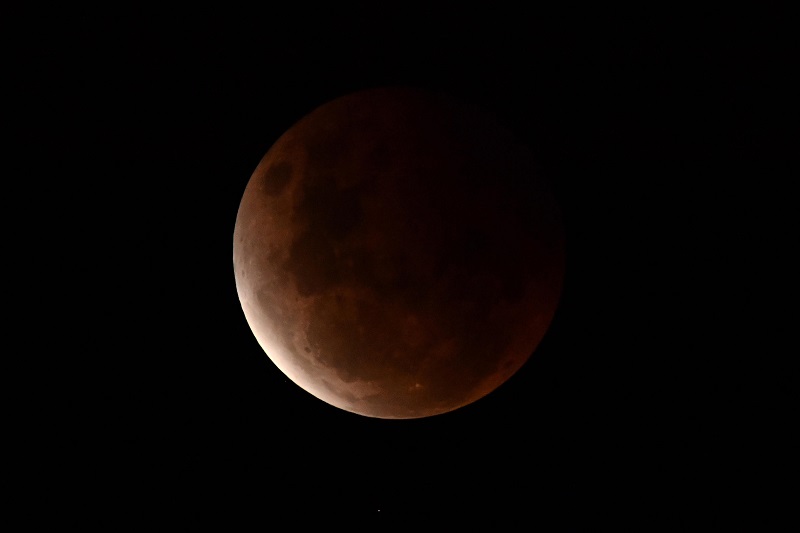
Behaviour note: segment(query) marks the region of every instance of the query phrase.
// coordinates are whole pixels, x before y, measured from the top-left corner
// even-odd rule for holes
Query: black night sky
[[[169,531],[240,530],[239,523],[262,529],[288,516],[301,526],[327,521],[330,526],[397,522],[461,524],[488,518],[492,530],[633,528],[710,526],[754,513],[747,476],[761,471],[750,455],[752,434],[765,430],[769,401],[753,392],[762,381],[751,360],[768,348],[752,340],[770,278],[760,269],[781,242],[777,232],[761,232],[785,215],[770,184],[786,169],[775,155],[786,146],[778,135],[783,45],[778,13],[689,12],[561,9],[504,11],[491,4],[465,12],[461,6],[417,9],[378,2],[357,8],[291,9],[226,10],[40,14],[15,42],[26,118],[19,131],[38,169],[49,168],[45,189],[59,200],[58,240],[64,270],[80,264],[61,300],[82,304],[63,313],[81,323],[60,337],[72,359],[53,365],[79,377],[57,402],[59,446],[51,486],[56,494],[74,494],[78,502],[61,515],[44,504],[41,517],[55,513],[67,522],[118,531],[138,523]],[[562,300],[549,333],[523,369],[499,389],[476,404],[430,419],[391,421],[364,418],[329,406],[292,384],[267,358],[250,331],[239,305],[232,268],[232,232],[243,189],[264,152],[294,122],[324,102],[354,90],[396,84],[442,89],[490,110],[534,152],[563,209],[567,235],[567,272]]]

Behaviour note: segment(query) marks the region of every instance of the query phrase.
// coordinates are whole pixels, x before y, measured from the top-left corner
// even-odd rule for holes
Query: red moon
[[[261,347],[280,370],[301,388],[332,406],[370,418],[409,419],[439,415],[473,403],[501,386],[530,358],[551,324],[561,293],[565,264],[563,224],[556,201],[537,172],[531,153],[490,115],[472,106],[437,93],[409,88],[380,88],[361,91],[335,99],[310,112],[281,136],[260,161],[244,190],[234,228],[233,259],[236,286],[244,315]]]

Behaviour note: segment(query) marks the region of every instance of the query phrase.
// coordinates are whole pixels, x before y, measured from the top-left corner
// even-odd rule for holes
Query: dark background
[[[780,184],[789,178],[780,126],[786,115],[783,13],[762,12],[581,9],[419,8],[378,5],[208,11],[46,12],[28,14],[9,45],[22,95],[12,103],[22,118],[15,131],[24,148],[19,179],[47,202],[47,223],[34,213],[45,204],[34,200],[26,220],[47,244],[48,285],[42,297],[57,355],[41,359],[59,383],[43,408],[50,416],[40,454],[51,461],[36,486],[47,488],[35,515],[117,530],[139,522],[170,531],[212,529],[243,523],[264,527],[287,515],[300,525],[330,518],[331,525],[439,518],[461,525],[481,517],[521,527],[590,528],[713,525],[746,517],[768,520],[755,498],[777,467],[759,445],[781,442],[770,417],[778,401],[758,393],[783,372],[769,340],[784,324],[763,318],[774,306],[771,282],[782,264],[787,197]],[[562,301],[546,338],[520,372],[491,395],[465,408],[427,420],[389,421],[365,418],[330,407],[289,382],[260,349],[245,320],[234,288],[232,234],[239,201],[252,171],[271,144],[298,119],[326,101],[357,89],[396,84],[434,88],[473,101],[493,113],[533,150],[563,209],[568,241],[567,272]],[[784,505],[776,494],[767,509]]]

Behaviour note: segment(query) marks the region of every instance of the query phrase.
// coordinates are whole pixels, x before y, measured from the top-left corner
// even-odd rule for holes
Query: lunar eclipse
[[[285,132],[266,153],[251,176],[243,194],[234,226],[233,261],[237,291],[246,320],[257,340],[274,364],[301,388],[332,406],[363,416],[392,419],[422,418],[453,411],[485,397],[513,376],[533,354],[551,324],[561,294],[565,263],[565,238],[559,208],[528,149],[491,114],[465,102],[435,92],[410,88],[379,88],[345,95],[316,108]]]

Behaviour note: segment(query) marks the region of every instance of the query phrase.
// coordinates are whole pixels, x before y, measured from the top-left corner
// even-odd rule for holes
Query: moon
[[[413,88],[389,87],[368,89],[341,96],[311,111],[285,132],[263,156],[243,191],[233,233],[233,260],[236,288],[245,317],[256,339],[273,363],[299,387],[330,405],[362,416],[387,419],[413,419],[443,414],[475,402],[498,388],[523,366],[536,349],[552,322],[561,294],[565,265],[565,238],[560,210],[528,149],[491,114],[458,99],[437,92]]]

